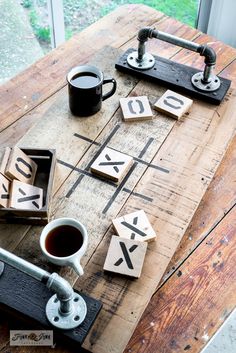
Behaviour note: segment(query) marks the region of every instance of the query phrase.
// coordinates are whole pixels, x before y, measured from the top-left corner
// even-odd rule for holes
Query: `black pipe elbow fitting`
[[[148,40],[148,38],[152,38],[152,35],[153,29],[149,27],[146,27],[142,28],[140,31],[139,29],[138,35],[138,39],[140,42],[144,42]]]
[[[206,45],[202,45],[199,50],[200,56],[204,56],[205,57],[205,61],[204,61],[206,65],[211,65],[209,66],[215,65],[216,61],[216,54],[213,48],[210,47]]]

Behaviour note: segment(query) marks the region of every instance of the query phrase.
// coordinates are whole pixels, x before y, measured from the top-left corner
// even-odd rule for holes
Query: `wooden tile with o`
[[[133,277],[138,278],[140,277],[147,248],[147,242],[141,242],[133,240],[121,238],[113,235],[110,243],[103,269],[106,271],[108,271]]]
[[[156,236],[156,234],[149,221],[146,214],[143,210],[139,210],[139,211],[134,212],[112,220],[114,226],[116,231],[119,236],[128,239],[132,239],[140,241],[150,241],[155,240]]]
[[[167,90],[158,100],[154,105],[154,108],[159,111],[164,113],[178,120],[182,115],[188,111],[191,106],[193,102],[194,101],[190,99],[173,91],[169,90]]]
[[[35,177],[37,169],[37,165],[33,160],[20,149],[18,147],[14,147],[11,152],[5,171],[5,175],[11,179],[15,179],[29,184],[33,184]]]
[[[131,166],[133,162],[133,158],[123,153],[119,152],[107,147],[105,147],[97,158],[94,162],[91,167],[91,172],[92,172],[98,175],[105,177],[114,181],[117,182],[126,174],[128,170]]]
[[[153,115],[147,96],[140,96],[136,97],[120,98],[120,105],[122,110],[124,121],[140,121],[152,119]]]

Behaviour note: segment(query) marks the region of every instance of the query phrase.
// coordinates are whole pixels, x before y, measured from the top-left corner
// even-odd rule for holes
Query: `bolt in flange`
[[[0,259],[9,265],[46,284],[47,288],[56,293],[49,300],[46,306],[46,315],[49,321],[54,326],[66,330],[75,328],[82,323],[86,316],[87,310],[86,304],[83,298],[76,293],[74,291],[70,284],[63,278],[56,273],[51,274],[27,261],[1,248],[0,249]],[[3,263],[0,261],[0,275],[2,274],[4,267]]]
[[[86,304],[84,300],[81,296],[74,292],[72,298],[73,304],[70,312],[66,313],[61,312],[60,307],[60,302],[58,299],[56,294],[51,297],[48,302],[46,306],[46,314],[47,318],[52,325],[60,329],[67,330],[75,328],[83,322],[86,316],[87,312],[87,308]]]
[[[141,61],[138,58],[138,53],[136,50],[128,55],[127,60],[128,64],[132,67],[141,70],[146,70],[152,68],[155,64],[155,60],[153,56],[151,54],[147,53],[144,54]]]

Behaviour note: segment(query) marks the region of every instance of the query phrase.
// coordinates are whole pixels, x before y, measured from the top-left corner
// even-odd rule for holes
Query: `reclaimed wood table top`
[[[66,216],[79,219],[87,226],[90,238],[89,248],[83,259],[85,275],[79,279],[71,269],[63,268],[60,273],[78,289],[102,301],[103,308],[83,345],[85,349],[96,353],[167,352],[199,352],[229,315],[236,305],[236,241],[235,174],[236,152],[235,126],[236,96],[236,50],[147,6],[137,4],[122,6],[72,38],[11,80],[0,87],[0,157],[5,146],[56,148],[58,160],[50,218]],[[217,54],[216,73],[233,81],[223,102],[217,106],[195,100],[190,112],[177,121],[156,112],[153,121],[124,123],[118,102],[121,97],[147,95],[152,104],[165,92],[165,88],[115,71],[114,65],[119,56],[128,48],[137,46],[137,31],[144,26],[150,26],[195,42],[212,46]],[[149,243],[141,277],[135,280],[104,273],[103,266],[109,243],[114,230],[111,224],[113,218],[140,209],[145,210],[157,234],[157,241]],[[116,94],[103,103],[102,110],[94,116],[85,119],[73,117],[69,112],[66,82],[66,74],[72,67],[89,62],[101,67],[105,74],[116,78],[118,85]],[[39,245],[40,226],[16,225],[0,225],[0,246],[50,271],[51,267],[42,256]],[[106,145],[132,156],[135,162],[127,175],[119,184],[105,183],[90,174],[90,166],[94,158]],[[151,40],[148,44],[148,50],[152,53],[202,70],[204,65],[202,56],[158,40]],[[9,347],[10,317],[0,314],[0,352],[35,352],[35,347]],[[55,352],[73,352],[72,348],[57,344]],[[43,346],[43,353],[52,350]]]

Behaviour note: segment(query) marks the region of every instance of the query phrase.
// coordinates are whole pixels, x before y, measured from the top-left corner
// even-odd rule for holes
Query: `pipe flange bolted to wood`
[[[62,313],[60,309],[60,302],[58,299],[56,294],[51,297],[48,302],[46,306],[46,314],[47,318],[52,325],[60,329],[67,330],[73,329],[80,325],[84,320],[86,316],[87,312],[87,306],[85,300],[78,294],[74,292],[73,294],[73,298],[70,299],[73,301],[73,307],[69,313]]]

